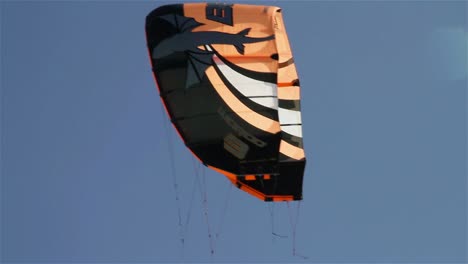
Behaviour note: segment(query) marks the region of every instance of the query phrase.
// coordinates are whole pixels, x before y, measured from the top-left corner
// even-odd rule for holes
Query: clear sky
[[[6,262],[172,262],[176,261],[221,262],[412,262],[462,262],[467,259],[466,175],[467,3],[462,1],[303,1],[247,2],[281,6],[301,81],[304,140],[308,161],[304,183],[304,200],[301,204],[296,233],[296,250],[309,259],[292,256],[291,212],[284,203],[275,205],[272,218],[268,205],[230,186],[223,176],[207,170],[205,176],[209,225],[206,224],[199,189],[192,198],[195,175],[192,156],[172,130],[166,130],[168,117],[163,112],[151,71],[145,39],[144,26],[146,14],[164,2],[140,1],[1,1],[1,261]],[[220,229],[220,236],[213,241],[214,255],[210,254],[207,225],[213,235]],[[183,219],[185,246],[180,243],[181,232],[178,222],[178,207]],[[180,200],[177,206],[173,182],[176,174]],[[273,219],[275,232],[289,237],[281,238],[271,235]],[[175,160],[175,171],[171,169],[171,160]]]

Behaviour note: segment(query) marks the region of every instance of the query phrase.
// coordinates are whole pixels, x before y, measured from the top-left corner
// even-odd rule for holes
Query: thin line
[[[202,169],[202,181],[201,183],[199,176],[197,179],[198,187],[199,185],[200,196],[203,208],[203,212],[205,219],[207,227],[210,251],[210,258],[212,259],[214,252],[213,238],[212,237],[211,227],[208,214],[207,189],[206,191],[206,180],[204,166]]]
[[[464,255],[464,259],[467,260],[468,250],[468,210],[466,206],[468,202],[468,194],[467,196],[468,188],[468,158],[467,154],[468,148],[468,134],[467,136],[468,128],[468,90],[468,85],[466,85],[464,90],[465,94],[464,98],[465,98],[465,114],[464,118],[465,124],[464,128],[465,142],[464,154],[465,162],[464,175],[465,173],[465,190],[464,194],[465,198],[465,236],[465,247],[466,249]],[[468,61],[465,59],[464,64],[464,70],[467,71],[468,69]],[[468,26],[468,23],[466,15],[463,18],[465,26]],[[465,11],[468,11],[468,5],[465,4]],[[465,30],[464,36],[466,40],[468,37]],[[465,47],[465,53],[468,53],[468,47]],[[468,58],[468,54],[465,54],[465,58],[467,58]],[[465,78],[466,81],[466,75]]]
[[[229,205],[230,197],[231,192],[233,184],[232,183],[228,181],[228,189],[224,203],[223,210],[221,215],[220,220],[216,234],[216,239],[220,239],[219,238],[221,234],[224,223],[224,220],[227,213],[227,209]]]
[[[292,124],[280,124],[280,126],[290,126],[299,125],[303,125],[300,123],[294,123]]]
[[[0,2],[0,232],[3,233],[4,229],[3,217],[4,209],[4,203],[6,203],[6,188],[3,183],[6,173],[4,157],[6,156],[6,149],[5,145],[6,141],[4,129],[5,125],[6,115],[6,102],[5,98],[4,89],[6,89],[6,79],[5,81],[6,74],[3,72],[7,69],[4,66],[4,61],[6,54],[6,43],[5,45],[6,38],[5,33],[6,25],[5,27],[6,19],[6,3]],[[7,241],[6,234],[0,238],[0,256],[4,256],[3,251],[3,240]]]
[[[465,236],[465,247],[466,247],[464,259],[467,260],[468,250],[468,210],[466,206],[466,203],[468,203],[468,194],[467,196],[468,188],[468,158],[467,154],[468,148],[468,134],[467,136],[468,128],[468,103],[467,105],[468,99],[468,85],[466,85],[464,90],[465,94],[465,118],[464,116],[465,123],[464,131],[465,139],[465,147],[464,151],[465,163],[465,172],[464,170],[465,178],[465,194],[464,192],[465,199]],[[465,59],[464,66],[464,70],[467,71],[468,69],[468,61]],[[462,18],[464,19],[464,25],[468,27],[468,23],[466,15]],[[468,11],[468,5],[465,3],[465,11]],[[465,47],[465,52],[468,53],[468,47]],[[465,39],[467,39],[468,37],[465,30]],[[465,58],[468,58],[468,54],[465,54]],[[466,76],[465,79],[466,81]]]
[[[160,104],[161,108],[160,112],[164,121],[165,131],[168,144],[168,147],[170,162],[171,173],[175,195],[177,208],[178,221],[179,233],[181,244],[181,249],[184,253],[184,242],[183,229],[182,220],[181,207],[179,195],[177,176],[176,168],[174,160],[174,153],[173,138],[170,132],[169,123],[166,118],[164,112],[165,112],[163,108],[164,106]]]

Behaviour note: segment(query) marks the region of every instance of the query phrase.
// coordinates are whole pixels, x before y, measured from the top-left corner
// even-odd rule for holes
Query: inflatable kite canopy
[[[146,37],[154,75],[163,103],[172,123],[187,147],[206,166],[224,175],[235,185],[242,190],[265,201],[289,201],[302,199],[302,185],[306,159],[303,147],[300,105],[300,85],[281,12],[279,7],[235,4],[190,3],[161,6],[150,13],[146,19]]]

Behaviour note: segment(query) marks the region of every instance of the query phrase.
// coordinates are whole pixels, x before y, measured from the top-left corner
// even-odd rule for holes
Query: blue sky
[[[301,204],[296,234],[296,250],[308,260],[292,256],[291,213],[284,203],[275,205],[272,218],[268,205],[230,186],[224,176],[205,170],[209,226],[205,221],[199,189],[191,195],[196,172],[191,155],[176,135],[162,109],[152,75],[146,48],[144,28],[145,16],[156,7],[168,2],[136,1],[1,1],[1,261],[6,262],[209,262],[321,262],[373,263],[396,262],[466,262],[466,189],[466,111],[467,53],[466,2],[460,1],[273,1],[243,2],[281,6],[301,81],[304,140],[308,161],[304,183],[304,200]],[[181,247],[177,205],[173,184],[175,174],[177,178],[183,222],[190,215],[184,235],[186,245]],[[213,243],[215,253],[211,256],[207,225],[214,234],[221,229],[220,235]],[[273,218],[276,232],[289,236],[281,239],[271,235]],[[171,168],[171,160],[175,160],[175,172]]]

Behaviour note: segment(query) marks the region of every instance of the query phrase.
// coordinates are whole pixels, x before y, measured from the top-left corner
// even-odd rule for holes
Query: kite
[[[236,4],[191,3],[166,5],[153,10],[146,18],[146,39],[153,72],[162,102],[173,125],[187,147],[198,160],[206,166],[224,175],[238,188],[264,201],[285,201],[302,200],[303,177],[306,161],[303,142],[300,102],[300,84],[282,16],[282,11],[279,7]]]

